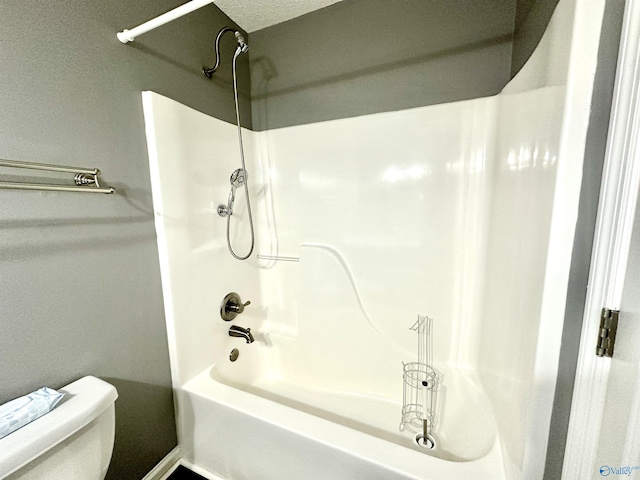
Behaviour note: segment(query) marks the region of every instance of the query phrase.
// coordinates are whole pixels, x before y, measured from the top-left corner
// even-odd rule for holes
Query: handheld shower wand
[[[217,209],[217,213],[222,217],[229,216],[233,214],[233,208],[235,200],[235,195],[236,189],[240,187],[245,184],[247,176],[247,172],[242,169],[236,169],[232,174],[230,178],[231,188],[228,199],[227,205],[220,204]]]
[[[216,60],[215,65],[211,68],[204,67],[203,72],[206,77],[211,78],[213,73],[217,70],[220,64],[220,56],[219,43],[222,36],[227,32],[234,32],[238,45],[233,56],[232,64],[233,82],[233,86],[239,145],[241,164],[241,168],[234,171],[230,177],[231,189],[228,199],[227,205],[220,204],[217,209],[218,214],[223,217],[227,217],[226,235],[228,248],[233,257],[239,260],[246,260],[253,252],[255,241],[255,237],[248,186],[247,182],[248,174],[246,170],[241,127],[239,112],[236,64],[237,57],[241,54],[247,52],[249,48],[244,38],[240,32],[234,30],[229,27],[223,27],[216,36],[215,45]],[[242,256],[237,254],[232,247],[230,236],[230,221],[233,211],[236,189],[241,187],[244,185],[250,229],[251,243],[248,253]]]

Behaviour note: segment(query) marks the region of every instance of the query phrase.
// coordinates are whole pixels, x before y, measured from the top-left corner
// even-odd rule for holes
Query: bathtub
[[[300,290],[308,290],[305,285],[314,282],[316,275],[331,279],[330,285],[313,287],[309,300],[299,291],[297,312],[305,317],[296,319],[295,327],[275,324],[254,311],[267,309],[267,300],[252,301],[243,314],[228,322],[213,320],[210,350],[217,353],[213,363],[179,389],[177,406],[180,423],[180,443],[185,456],[197,465],[228,479],[330,478],[334,479],[377,478],[419,479],[424,478],[504,478],[505,471],[497,425],[491,403],[474,371],[434,363],[440,379],[435,405],[434,448],[429,449],[416,443],[416,434],[400,427],[403,392],[403,363],[417,360],[417,334],[410,329],[411,318],[404,333],[416,347],[404,349],[390,341],[371,324],[372,318],[362,309],[358,291],[340,254],[330,247],[319,245],[301,245],[300,264],[275,267],[299,271],[296,276]],[[230,325],[250,326],[255,342],[248,344],[243,339],[228,336]],[[250,456],[239,462],[238,445]],[[354,342],[366,342],[369,348],[353,348]]]
[[[322,384],[314,378],[307,379],[289,378],[284,374],[273,369],[263,369],[258,366],[270,361],[256,349],[240,348],[240,357],[234,362],[224,359],[209,370],[203,377],[210,383],[222,384],[323,419],[434,457],[452,461],[472,461],[484,457],[493,447],[497,439],[497,430],[490,404],[479,382],[470,372],[458,371],[440,367],[439,372],[447,388],[439,392],[438,402],[441,409],[436,410],[437,426],[433,434],[436,444],[431,450],[417,444],[414,433],[399,428],[402,403],[402,385],[398,385],[397,391],[386,395],[361,389],[350,391],[342,387]],[[399,371],[395,377],[387,379],[387,385],[396,385],[396,377],[400,377]]]
[[[188,420],[182,427],[190,433],[181,437],[181,449],[196,464],[224,478],[280,480],[284,478],[308,479],[452,479],[459,478],[497,480],[506,478],[500,443],[494,428],[493,432],[485,428],[492,427],[490,412],[479,422],[477,409],[465,412],[464,402],[459,405],[461,411],[450,414],[470,418],[465,413],[479,423],[487,422],[473,438],[482,444],[470,449],[476,458],[464,461],[442,460],[453,455],[438,443],[433,451],[426,451],[416,445],[410,434],[403,435],[399,431],[399,405],[387,399],[375,397],[362,398],[358,392],[337,392],[315,387],[305,387],[282,379],[245,371],[244,374],[256,378],[239,380],[234,370],[250,370],[258,355],[242,352],[231,369],[226,359],[204,371],[185,385],[178,395],[178,412]],[[468,391],[478,392],[469,378]],[[354,420],[351,415],[356,412],[361,420]],[[435,433],[438,442],[445,440]],[[230,374],[236,379],[224,378]]]
[[[498,96],[259,132],[243,131],[256,229],[256,253],[269,256],[238,262],[227,252],[225,222],[216,215],[216,207],[227,200],[230,174],[237,166],[236,127],[151,92],[143,92],[156,228],[181,452],[188,461],[228,480],[299,479],[542,479],[555,387],[591,93],[589,79],[593,78],[603,2],[561,0],[539,47],[517,77]],[[404,363],[417,361],[417,338],[411,328],[417,313],[434,317],[433,366],[442,378],[436,395],[433,449],[417,445],[414,433],[400,429]],[[247,251],[248,225],[241,192],[237,196],[231,238],[239,252]],[[220,301],[231,291],[252,302],[238,318],[226,323],[220,316]],[[250,344],[228,335],[231,324],[250,328],[256,340]]]

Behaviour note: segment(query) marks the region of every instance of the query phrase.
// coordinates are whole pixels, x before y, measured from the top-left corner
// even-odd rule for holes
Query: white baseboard
[[[168,472],[173,471],[177,466],[180,459],[180,447],[176,446],[173,450],[166,455],[142,480],[163,480]]]
[[[142,480],[167,480],[168,478],[179,465],[181,465],[200,475],[208,480],[226,480],[200,467],[185,459],[180,458],[181,452],[180,448],[178,445],[158,463]]]
[[[194,472],[204,477],[209,480],[226,480],[214,474],[182,458],[179,463],[188,468]]]

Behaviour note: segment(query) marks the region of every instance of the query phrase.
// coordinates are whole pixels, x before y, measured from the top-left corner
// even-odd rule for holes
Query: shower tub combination
[[[242,263],[228,253],[225,221],[217,215],[217,206],[228,198],[230,173],[239,166],[235,126],[205,115],[152,92],[143,93],[163,287],[182,456],[225,479],[439,479],[462,478],[487,479],[542,478],[557,369],[590,99],[597,47],[603,2],[561,0],[543,39],[526,66],[501,94],[493,97],[258,132],[244,131],[249,191],[254,209],[255,253]],[[433,449],[416,444],[413,432],[399,430],[403,397],[403,363],[417,361],[415,314],[433,317],[433,366],[440,376],[434,409]],[[244,192],[237,190],[229,238],[237,251],[248,251],[251,237]],[[220,318],[220,302],[231,291],[252,303],[230,323]],[[254,342],[228,335],[231,326],[250,328]]]

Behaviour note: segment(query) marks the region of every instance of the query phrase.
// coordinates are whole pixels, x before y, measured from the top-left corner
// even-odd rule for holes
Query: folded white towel
[[[52,410],[64,395],[50,388],[44,387],[29,394],[6,403],[0,406],[0,439],[36,419]]]

